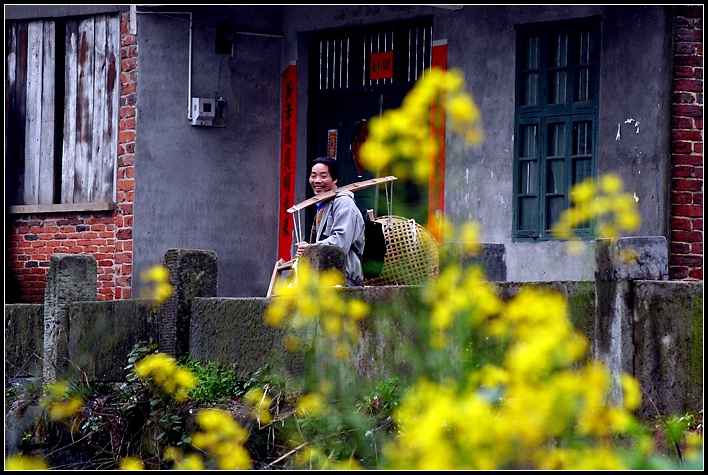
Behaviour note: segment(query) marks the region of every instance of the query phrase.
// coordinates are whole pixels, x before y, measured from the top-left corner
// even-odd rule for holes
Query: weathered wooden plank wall
[[[117,155],[119,94],[118,88],[120,35],[119,18],[114,15],[99,15],[91,17],[70,18],[65,21],[45,20],[12,23],[7,30],[8,69],[6,79],[6,133],[10,138],[7,148],[10,164],[6,170],[11,191],[11,204],[35,205],[40,204],[108,202],[115,201],[115,164]],[[61,191],[55,189],[58,184]]]

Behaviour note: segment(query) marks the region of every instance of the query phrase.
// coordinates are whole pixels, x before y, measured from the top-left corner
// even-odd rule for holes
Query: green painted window
[[[514,240],[551,240],[550,229],[563,210],[570,206],[569,191],[574,184],[596,174],[596,158],[599,70],[599,19],[592,18],[568,22],[517,25],[516,90],[514,166]],[[589,222],[587,227],[578,231],[583,236],[592,237]]]

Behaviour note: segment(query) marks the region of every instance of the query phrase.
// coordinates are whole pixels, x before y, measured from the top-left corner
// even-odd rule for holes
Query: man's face
[[[324,164],[318,163],[313,166],[311,172],[309,179],[309,182],[316,196],[317,195],[335,189],[337,180],[333,180],[329,172],[328,166]]]

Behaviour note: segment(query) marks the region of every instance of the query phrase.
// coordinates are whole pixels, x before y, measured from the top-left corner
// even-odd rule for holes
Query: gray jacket
[[[347,286],[360,285],[364,279],[361,261],[359,256],[363,251],[365,243],[364,227],[365,228],[363,217],[354,200],[353,192],[344,189],[332,199],[326,202],[322,219],[317,231],[315,244],[324,245],[334,245],[344,249],[346,256],[346,261],[345,265]]]

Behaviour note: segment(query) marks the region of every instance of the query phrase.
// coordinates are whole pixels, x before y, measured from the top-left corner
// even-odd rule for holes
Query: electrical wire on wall
[[[192,122],[192,70],[193,40],[194,26],[195,24],[212,26],[216,29],[223,26],[223,22],[219,23],[206,21],[193,20],[193,12],[189,11],[160,11],[154,8],[142,5],[137,5],[135,9],[135,14],[150,14],[159,15],[171,19],[189,22],[189,47],[188,70],[188,112],[187,117],[188,121]],[[220,59],[217,76],[217,86],[213,98],[216,105],[216,110],[215,125],[223,127],[226,118],[224,113],[227,103],[221,92],[221,76],[223,68],[223,59],[228,53],[223,53]],[[234,73],[235,39],[235,35],[257,36],[277,38],[283,38],[283,35],[279,34],[263,33],[240,31],[230,28],[229,33],[231,34],[230,45],[229,70]],[[240,108],[240,102],[238,99],[238,89],[234,89],[232,81],[231,91],[236,103],[236,111],[232,118],[238,117]],[[176,15],[188,15],[188,19],[183,18]],[[233,73],[231,78],[234,79],[235,75]]]

